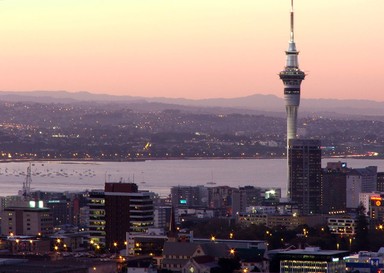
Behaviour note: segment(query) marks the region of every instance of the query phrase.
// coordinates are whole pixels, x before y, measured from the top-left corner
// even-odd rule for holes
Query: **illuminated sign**
[[[384,198],[379,196],[371,196],[370,198],[371,202],[371,206],[378,207],[380,207],[384,206]]]
[[[178,202],[180,202],[180,204],[187,204],[187,200],[186,199],[182,199]]]

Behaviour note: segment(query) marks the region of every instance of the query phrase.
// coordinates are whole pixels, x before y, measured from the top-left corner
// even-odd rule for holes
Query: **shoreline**
[[[139,162],[163,160],[246,160],[253,159],[257,160],[270,159],[286,159],[286,157],[265,157],[259,156],[261,157],[155,157],[143,158],[121,159],[79,159],[77,158],[47,159],[0,159],[0,163],[5,163],[28,162],[81,162],[85,163],[100,162]],[[338,156],[322,157],[322,160],[329,159],[337,159],[341,160],[345,159],[380,160],[384,160],[384,157],[363,156],[355,155],[355,156],[352,155],[348,156]]]

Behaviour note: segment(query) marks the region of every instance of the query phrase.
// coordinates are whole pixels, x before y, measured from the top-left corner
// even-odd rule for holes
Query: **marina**
[[[286,176],[287,168],[285,159],[213,159],[209,160],[150,160],[138,162],[86,162],[58,161],[36,162],[16,162],[0,163],[0,196],[15,195],[21,189],[27,174],[27,168],[31,163],[31,191],[80,191],[94,189],[104,189],[104,182],[133,182],[139,185],[139,190],[149,190],[164,196],[169,195],[171,186],[203,185],[207,187],[222,186],[229,186],[236,187],[249,185],[263,187],[280,187],[284,196],[286,191]],[[322,159],[323,167],[329,161],[345,161],[349,167],[356,168],[371,166],[378,166],[378,171],[384,171],[384,160],[354,159]]]

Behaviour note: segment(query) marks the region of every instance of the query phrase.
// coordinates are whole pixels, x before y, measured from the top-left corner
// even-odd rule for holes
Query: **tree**
[[[361,203],[360,203],[357,209],[356,214],[356,229],[355,227],[356,234],[354,242],[351,250],[356,252],[358,251],[365,250],[369,250],[370,245],[369,242],[369,223],[365,212],[366,210],[363,204]]]

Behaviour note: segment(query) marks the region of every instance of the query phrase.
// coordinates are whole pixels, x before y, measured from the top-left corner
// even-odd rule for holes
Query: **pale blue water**
[[[213,160],[152,160],[141,162],[32,162],[32,190],[53,191],[82,191],[86,189],[104,189],[104,181],[114,181],[136,182],[141,190],[148,190],[158,193],[162,196],[167,196],[170,191],[170,187],[178,185],[199,185],[214,186],[205,184],[212,181],[217,185],[226,185],[235,187],[249,185],[265,187],[281,187],[284,196],[286,189],[286,175],[287,171],[285,159],[215,159]],[[0,196],[14,195],[21,189],[27,173],[28,162],[12,162],[10,163],[0,163]],[[378,171],[384,171],[384,160],[353,159],[339,159],[348,163],[349,167],[357,168],[369,166],[378,166]],[[323,159],[323,165],[330,161],[338,161],[338,159]]]

